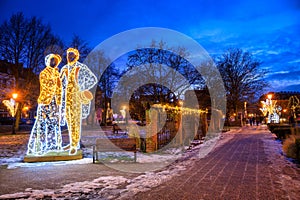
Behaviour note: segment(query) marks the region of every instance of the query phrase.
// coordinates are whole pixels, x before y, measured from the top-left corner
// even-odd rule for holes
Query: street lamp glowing
[[[269,94],[267,95],[268,99],[272,99],[272,94]]]
[[[19,96],[18,95],[17,93],[13,93],[12,96],[13,99],[15,99]]]
[[[182,106],[183,106],[183,101],[181,100],[179,100],[179,105]]]

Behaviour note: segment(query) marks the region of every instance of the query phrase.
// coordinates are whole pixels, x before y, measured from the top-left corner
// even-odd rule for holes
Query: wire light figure
[[[29,140],[28,146],[27,155],[43,155],[51,151],[62,151],[62,141],[60,125],[60,116],[61,94],[61,84],[60,75],[58,70],[58,66],[61,61],[61,57],[56,54],[50,54],[45,57],[45,61],[46,67],[40,74],[40,94],[38,100],[37,116],[33,127],[31,133]]]
[[[68,63],[63,67],[61,71],[62,89],[62,126],[66,122],[68,127],[70,144],[64,147],[64,150],[69,150],[69,154],[72,155],[76,154],[78,149],[80,149],[81,125],[82,119],[86,119],[89,114],[90,108],[90,103],[93,97],[92,93],[89,90],[96,85],[97,81],[97,77],[93,73],[87,66],[79,62],[78,61],[80,55],[77,49],[69,48],[67,51],[67,59]]]

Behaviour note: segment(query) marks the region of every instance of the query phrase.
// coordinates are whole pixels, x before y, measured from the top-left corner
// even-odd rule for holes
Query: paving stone
[[[271,140],[271,138],[268,131],[261,130],[258,134],[256,128],[253,129],[244,129],[240,134],[236,134],[234,138],[213,152],[207,157],[194,163],[200,170],[193,171],[188,170],[178,177],[174,178],[170,181],[163,183],[164,187],[158,187],[145,193],[150,194],[157,193],[162,194],[170,188],[174,186],[180,186],[187,194],[183,197],[172,192],[168,194],[168,199],[172,199],[176,197],[179,199],[285,199],[289,196],[283,185],[281,178],[275,176],[281,172],[290,176],[288,177],[297,179],[300,173],[292,168],[286,168],[282,169],[277,172],[274,169],[273,162],[269,161],[265,149],[263,140],[267,137]],[[136,199],[145,199],[144,193],[140,193],[133,198]],[[193,178],[188,178],[182,183],[182,177],[188,177],[193,173]],[[252,130],[257,132],[251,135]],[[281,156],[277,159],[284,159]],[[295,193],[293,190],[289,193]]]

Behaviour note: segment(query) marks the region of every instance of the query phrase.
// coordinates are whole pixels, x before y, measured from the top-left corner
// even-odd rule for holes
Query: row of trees
[[[129,73],[126,77],[122,79],[120,91],[128,90],[131,95],[131,102],[142,100],[142,96],[157,97],[151,101],[165,103],[176,102],[184,94],[187,89],[195,89],[208,90],[207,79],[216,79],[215,73],[210,67],[213,63],[205,63],[209,66],[200,66],[206,70],[204,78],[185,58],[189,57],[188,51],[182,48],[173,48],[169,47],[163,42],[156,43],[156,41],[152,41],[151,48],[143,49],[138,49],[132,54],[128,58],[126,71],[133,70],[133,72]],[[264,78],[268,72],[260,67],[261,62],[255,59],[250,52],[246,52],[238,48],[230,48],[220,56],[214,59],[217,68],[223,80],[226,93],[227,107],[227,115],[235,113],[244,108],[244,101],[251,104],[256,102],[263,93],[268,84]],[[211,99],[211,103],[218,109],[218,104],[222,104],[217,100]],[[166,65],[174,70],[167,69],[162,65]],[[142,86],[131,90],[127,88],[134,88],[138,85]],[[123,94],[120,98],[124,97],[129,98]],[[211,90],[214,90],[213,86],[210,86]],[[148,84],[154,82],[156,84]],[[207,94],[211,92],[207,90]],[[138,106],[137,109],[142,106]]]
[[[226,92],[227,100],[227,113],[237,113],[239,109],[242,109],[244,105],[244,102],[251,103],[255,103],[258,99],[264,92],[264,88],[265,88],[269,85],[264,78],[268,72],[267,70],[260,68],[261,62],[257,60],[252,56],[250,52],[244,52],[243,50],[236,48],[232,48],[227,50],[224,54],[219,57],[215,59],[218,68],[223,79],[224,84]]]
[[[0,27],[0,59],[8,61],[16,66],[12,73],[16,79],[15,89],[21,91],[23,102],[32,101],[36,101],[38,94],[38,80],[31,74],[38,74],[44,67],[44,56],[50,53],[58,53],[64,58],[64,49],[70,46],[77,48],[81,54],[81,61],[85,60],[87,66],[93,66],[96,73],[103,74],[100,79],[98,86],[102,92],[104,100],[102,107],[106,110],[109,99],[114,95],[118,95],[118,91],[129,91],[129,96],[121,94],[120,98],[122,97],[129,101],[133,102],[143,96],[147,95],[157,97],[156,102],[174,102],[182,96],[187,89],[205,89],[205,82],[201,75],[185,58],[189,56],[189,52],[185,49],[180,47],[170,47],[162,41],[152,41],[151,48],[140,48],[128,54],[126,67],[121,70],[111,61],[107,59],[101,51],[97,52],[93,52],[95,56],[90,55],[86,56],[92,51],[87,42],[75,35],[72,40],[68,45],[52,32],[50,25],[45,25],[38,17],[27,18],[21,13],[16,13],[9,20],[4,22]],[[259,67],[261,63],[253,58],[251,53],[242,51],[243,50],[233,48],[228,50],[222,55],[214,59],[223,79],[227,98],[227,111],[236,113],[238,109],[242,108],[244,101],[250,102],[257,98],[267,84],[264,78],[267,72]],[[19,83],[21,75],[25,82]],[[104,73],[100,70],[105,68],[109,66]],[[118,89],[114,89],[118,84]]]
[[[11,72],[10,72],[14,77],[14,89],[19,95],[18,100],[19,104],[19,108],[16,115],[17,121],[20,119],[21,114],[21,110],[25,104],[29,105],[36,101],[39,94],[39,82],[37,74],[45,67],[44,59],[47,54],[52,53],[58,53],[64,58],[63,63],[66,63],[66,59],[63,57],[66,47],[71,46],[79,49],[81,53],[81,61],[91,51],[87,43],[78,36],[74,35],[71,41],[68,45],[57,36],[53,32],[49,24],[43,24],[42,20],[36,17],[26,18],[23,13],[17,13],[12,15],[10,19],[3,22],[0,26],[0,59],[10,63],[15,67],[10,68]],[[6,98],[10,98],[11,94],[7,94]],[[17,122],[16,126],[18,126]]]

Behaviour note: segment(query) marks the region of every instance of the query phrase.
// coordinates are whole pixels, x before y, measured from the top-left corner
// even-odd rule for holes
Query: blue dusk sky
[[[186,1],[164,0],[159,1],[151,0],[75,0],[71,1],[67,0],[0,0],[0,23],[10,18],[13,13],[23,12],[26,17],[36,16],[42,19],[44,23],[50,23],[53,32],[62,38],[65,42],[69,42],[74,34],[78,35],[87,42],[93,48],[103,41],[112,36],[126,30],[144,27],[161,27],[176,30],[194,39],[213,57],[220,56],[227,48],[237,47],[252,53],[254,57],[262,62],[261,67],[270,70],[267,79],[271,85],[268,91],[300,91],[300,2],[296,0],[204,0]]]

